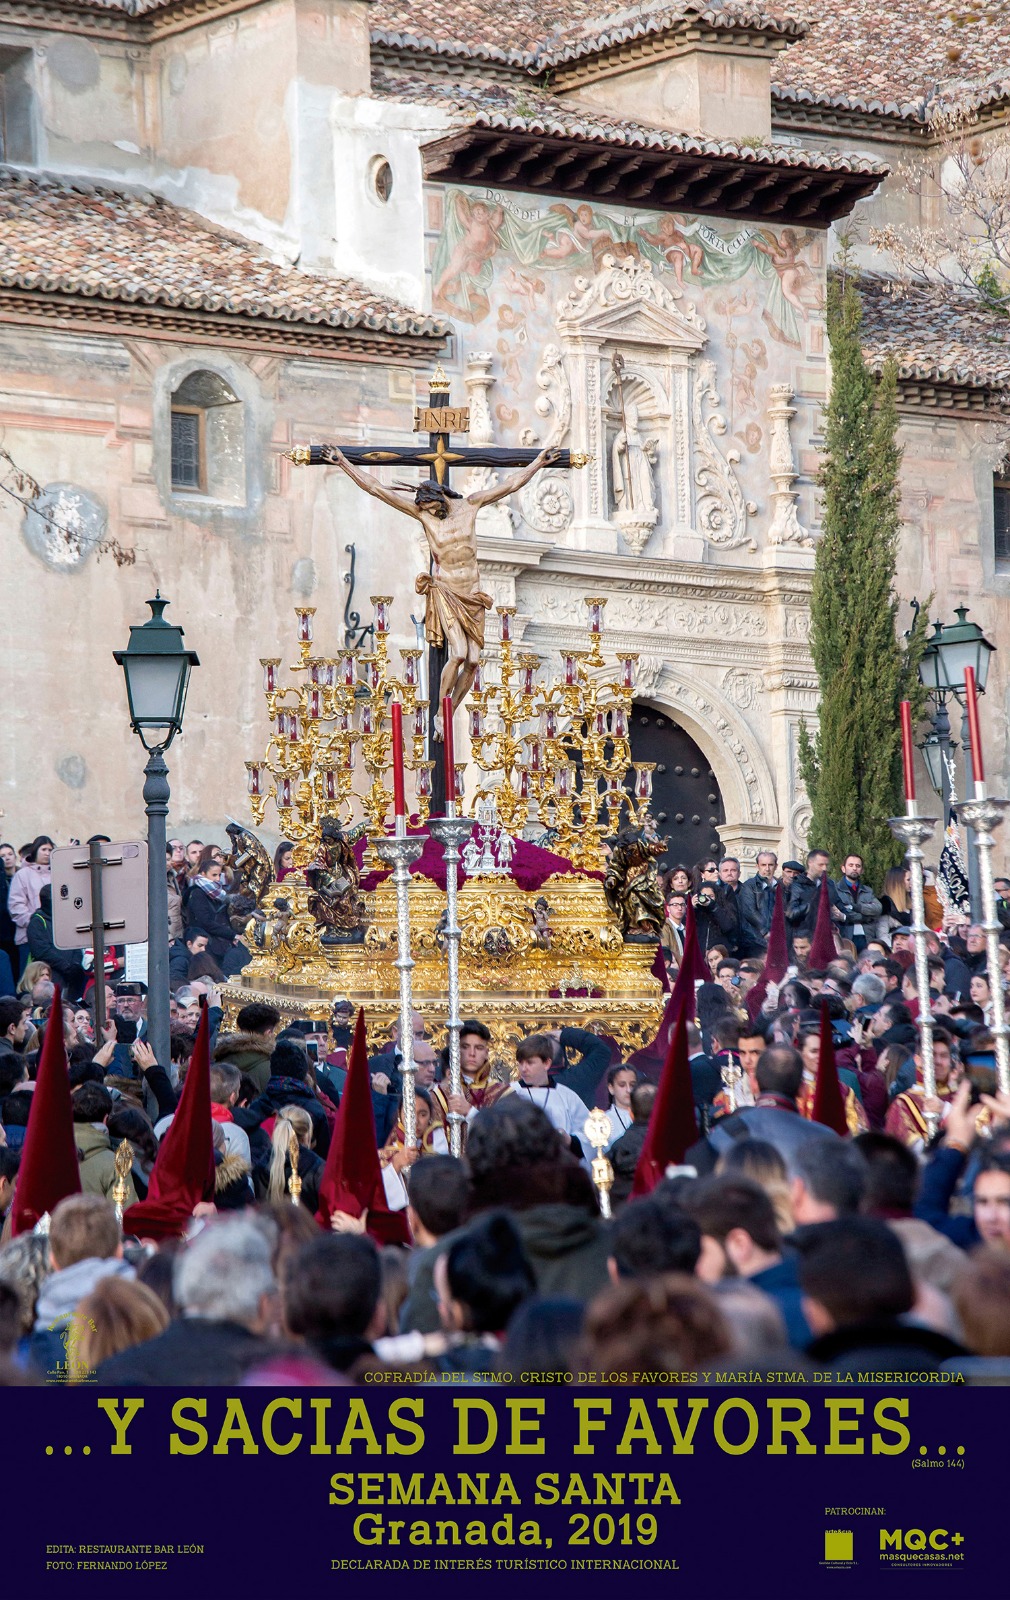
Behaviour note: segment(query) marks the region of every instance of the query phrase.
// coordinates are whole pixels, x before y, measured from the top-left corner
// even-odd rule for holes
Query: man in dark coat
[[[41,888],[39,906],[30,919],[27,928],[28,949],[32,960],[49,964],[54,980],[62,986],[65,1000],[75,1004],[83,993],[86,977],[81,950],[67,950],[57,947],[54,941],[51,883],[46,883]]]
[[[564,1298],[586,1303],[608,1284],[608,1228],[601,1218],[589,1176],[582,1164],[561,1145],[559,1134],[541,1108],[518,1092],[503,1096],[491,1107],[480,1110],[470,1125],[467,1138],[467,1161],[471,1178],[470,1214],[507,1209],[537,1278],[537,1293],[543,1298]],[[466,1231],[459,1228],[439,1239],[414,1277],[411,1301],[417,1312],[410,1325],[422,1332],[433,1327],[434,1302],[429,1298],[436,1262]]]
[[[233,1112],[235,1123],[247,1131],[258,1130],[263,1122],[278,1115],[285,1105],[291,1104],[303,1107],[312,1119],[315,1150],[324,1160],[330,1144],[329,1126],[324,1108],[307,1081],[308,1059],[303,1049],[291,1040],[280,1038],[275,1044],[270,1060],[270,1074],[264,1090],[247,1107],[235,1106]],[[250,1138],[255,1166],[262,1154]]]
[[[800,935],[812,938],[816,924],[821,885],[821,879],[828,870],[830,858],[826,851],[814,849],[807,854],[806,872],[796,877],[790,887],[785,907],[785,916],[790,940]],[[831,898],[831,885],[829,879],[829,898]]]
[[[799,1253],[798,1277],[803,1296],[803,1311],[816,1336],[807,1349],[813,1360],[836,1371],[897,1374],[939,1370],[943,1363],[966,1352],[948,1336],[906,1320],[915,1303],[915,1289],[902,1242],[884,1221],[867,1217],[846,1217],[797,1229],[790,1238]]]
[[[138,1385],[219,1385],[239,1382],[250,1368],[274,1353],[276,1347],[263,1335],[269,1323],[276,1286],[267,1236],[254,1221],[241,1216],[213,1222],[175,1258],[174,1296],[182,1315],[160,1334],[103,1362],[95,1374],[98,1385],[124,1386],[127,1391]]]
[[[850,853],[844,860],[842,877],[832,883],[834,911],[833,917],[843,938],[851,940],[857,952],[862,951],[875,932],[876,922],[882,911],[881,901],[873,894],[872,889],[862,881],[863,860],[857,853]]]
[[[740,885],[739,902],[742,926],[749,944],[756,947],[755,954],[763,954],[767,946],[777,889],[776,873],[777,857],[773,851],[761,851],[757,857],[755,875]]]
[[[208,934],[201,928],[194,926],[189,926],[182,937],[173,941],[169,947],[169,970],[170,986],[173,990],[188,982],[191,961],[198,955],[207,953],[209,942]]]

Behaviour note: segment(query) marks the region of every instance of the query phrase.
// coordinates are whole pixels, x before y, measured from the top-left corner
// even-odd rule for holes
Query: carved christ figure
[[[426,480],[416,488],[413,504],[354,465],[334,445],[327,457],[368,493],[421,522],[433,560],[433,573],[417,576],[415,587],[425,598],[425,632],[429,644],[446,647],[447,659],[440,680],[434,725],[436,737],[442,739],[441,701],[450,694],[456,711],[471,687],[484,643],[485,613],[494,601],[480,586],[475,529],[477,512],[522,488],[537,472],[559,458],[560,451],[545,448],[536,459],[497,485],[463,496],[448,487]]]

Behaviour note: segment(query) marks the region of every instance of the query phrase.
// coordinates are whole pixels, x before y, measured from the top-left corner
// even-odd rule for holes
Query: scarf
[[[223,904],[227,898],[228,890],[221,881],[215,882],[199,874],[193,881],[195,887],[200,888],[215,904]]]

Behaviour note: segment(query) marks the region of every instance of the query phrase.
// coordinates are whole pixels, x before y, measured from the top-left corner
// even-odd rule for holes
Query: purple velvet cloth
[[[539,890],[550,876],[557,874],[571,874],[577,870],[566,858],[519,839],[515,841],[515,849],[511,864],[511,877],[522,891],[531,892]],[[432,836],[427,836],[421,855],[411,868],[411,873],[425,876],[444,891],[446,887],[446,872],[442,847]],[[366,874],[362,879],[361,888],[369,892],[390,875],[387,870]],[[360,839],[354,848],[360,866],[365,852],[365,841]],[[408,827],[408,834],[412,836],[423,835],[425,830],[415,827]],[[466,874],[460,862],[460,882],[465,881]],[[603,874],[594,872],[586,875],[602,880]]]

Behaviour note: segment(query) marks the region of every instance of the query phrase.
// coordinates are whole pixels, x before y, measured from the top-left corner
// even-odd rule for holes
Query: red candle
[[[914,801],[916,797],[913,761],[911,706],[909,700],[903,700],[900,705],[904,780],[904,793],[907,801]]]
[[[445,779],[446,804],[453,804],[455,799],[455,776],[453,714],[453,704],[450,696],[445,696],[442,701],[443,741],[443,754]]]
[[[402,704],[394,701],[390,705],[391,721],[391,736],[393,769],[394,813],[397,818],[406,817],[403,748],[402,727]]]
[[[975,672],[972,667],[965,667],[965,685],[971,747],[972,770],[976,784],[981,784],[985,782],[984,764],[979,723]]]

